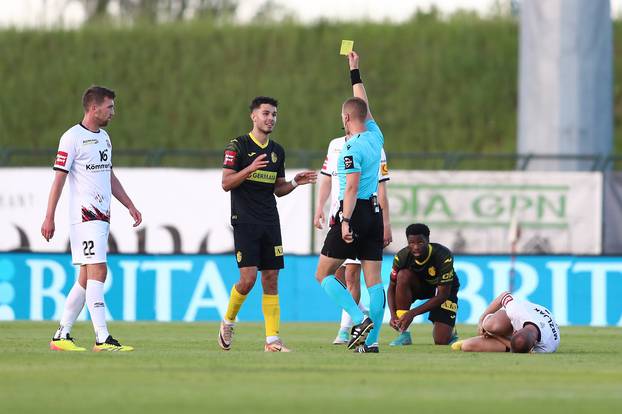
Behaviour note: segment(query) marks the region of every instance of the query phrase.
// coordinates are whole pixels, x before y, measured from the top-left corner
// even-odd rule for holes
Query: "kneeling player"
[[[429,243],[430,229],[424,224],[418,223],[409,225],[406,230],[408,246],[399,251],[394,259],[390,282],[387,295],[391,316],[390,325],[401,334],[391,345],[405,345],[413,343],[407,330],[415,316],[429,312],[429,319],[433,324],[433,337],[436,345],[448,345],[457,339],[454,330],[457,308],[457,294],[460,284],[453,268],[453,259],[451,251],[444,246],[436,243]],[[428,301],[412,309],[411,305],[418,299],[429,299]]]
[[[489,305],[480,318],[478,326],[478,332],[480,336],[456,342],[452,345],[452,349],[468,352],[505,352],[526,353],[530,352],[541,353],[551,353],[557,350],[560,340],[560,331],[549,310],[540,305],[514,298],[510,293],[505,292],[500,295]]]

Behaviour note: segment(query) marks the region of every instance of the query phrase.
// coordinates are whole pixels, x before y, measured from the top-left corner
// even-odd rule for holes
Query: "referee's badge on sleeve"
[[[350,169],[354,168],[354,161],[352,156],[344,156],[344,163],[345,169]]]

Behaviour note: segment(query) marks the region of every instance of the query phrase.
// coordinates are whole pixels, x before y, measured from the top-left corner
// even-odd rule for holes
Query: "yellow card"
[[[341,45],[340,51],[340,55],[348,55],[351,51],[352,53],[354,41],[352,40],[342,40]]]

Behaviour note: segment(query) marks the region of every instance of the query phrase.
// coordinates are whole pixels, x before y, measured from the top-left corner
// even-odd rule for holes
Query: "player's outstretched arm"
[[[350,69],[350,75],[352,83],[353,91],[354,96],[362,99],[366,102],[368,109],[366,120],[373,119],[366,91],[360,76],[359,63],[359,58],[358,54],[354,50],[348,54],[348,61]]]
[[[282,177],[277,178],[275,185],[274,193],[277,197],[281,197],[290,193],[298,186],[308,184],[315,183],[317,179],[317,172],[309,170],[297,173],[293,180],[287,181]]]
[[[41,228],[42,236],[48,241],[53,237],[55,230],[55,212],[68,174],[63,171],[56,171],[53,183],[50,190],[45,218]]]
[[[134,204],[113,171],[111,171],[111,187],[113,196],[127,208],[131,216],[134,220],[133,227],[137,227],[142,221],[142,215],[138,209],[134,205]]]

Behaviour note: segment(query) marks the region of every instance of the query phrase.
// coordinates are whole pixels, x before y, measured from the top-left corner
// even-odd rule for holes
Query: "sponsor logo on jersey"
[[[275,183],[277,177],[277,173],[273,171],[256,170],[246,179],[248,180],[258,182],[271,184]]]
[[[342,159],[344,159],[344,163],[345,169],[350,169],[354,168],[354,161],[352,156],[346,156]]]
[[[68,154],[67,152],[59,151],[58,150],[56,158],[55,165],[63,167],[66,165]]]
[[[436,274],[436,270],[433,266],[428,269],[428,272],[430,276],[435,276]]]
[[[96,172],[99,171],[106,171],[110,169],[111,169],[112,165],[111,163],[102,163],[100,164],[86,164],[86,167],[85,165],[87,171],[92,171]]]
[[[277,154],[274,152],[272,152],[271,155],[271,159],[273,163],[276,163],[278,160]]]
[[[82,144],[85,145],[90,145],[97,144],[100,142],[96,139],[85,139],[87,140],[83,140]]]
[[[282,245],[278,245],[280,246],[274,246],[275,256],[283,256],[283,249]]]
[[[235,165],[235,161],[237,157],[237,152],[233,151],[225,151],[224,164],[224,166],[233,166]]]
[[[457,303],[455,303],[449,300],[446,300],[442,305],[441,303],[441,308],[455,313],[456,312],[458,307]]]

